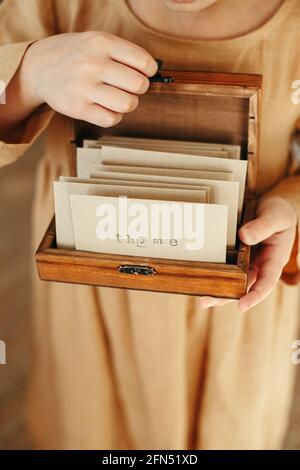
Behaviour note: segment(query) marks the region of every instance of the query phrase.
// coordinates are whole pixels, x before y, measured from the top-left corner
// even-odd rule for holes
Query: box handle
[[[154,268],[145,266],[125,265],[123,266],[119,266],[118,271],[121,273],[125,274],[140,275],[147,276],[156,274],[156,272]]]

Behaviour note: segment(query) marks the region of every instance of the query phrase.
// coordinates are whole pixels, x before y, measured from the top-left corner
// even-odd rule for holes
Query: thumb
[[[242,242],[248,245],[255,245],[269,238],[276,233],[282,232],[288,228],[287,219],[284,215],[284,210],[287,207],[283,207],[281,203],[272,198],[265,200],[259,205],[257,212],[257,217],[243,226],[239,231],[239,236]]]

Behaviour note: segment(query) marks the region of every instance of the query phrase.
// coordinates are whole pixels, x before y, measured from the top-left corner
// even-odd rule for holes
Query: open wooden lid
[[[99,134],[196,141],[227,144],[240,145],[242,149],[241,158],[249,161],[247,186],[250,191],[255,187],[259,149],[259,124],[262,81],[262,75],[201,72],[171,71],[163,71],[162,75],[174,78],[173,82],[162,83],[152,82],[148,92],[140,98],[140,104],[135,111],[125,116],[122,122],[116,127],[109,129],[99,129],[89,135],[94,137]]]

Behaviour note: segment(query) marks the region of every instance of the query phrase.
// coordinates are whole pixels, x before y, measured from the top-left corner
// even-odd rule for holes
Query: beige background
[[[40,142],[31,152],[15,164],[0,170],[0,317],[0,339],[5,340],[7,347],[7,366],[0,366],[0,449],[30,448],[31,444],[25,428],[25,397],[29,373],[31,337],[30,304],[30,264],[32,260],[30,254],[30,226],[31,208],[34,186],[34,175],[40,152]],[[300,450],[300,366],[298,366],[298,380],[290,426],[286,441],[286,448]]]

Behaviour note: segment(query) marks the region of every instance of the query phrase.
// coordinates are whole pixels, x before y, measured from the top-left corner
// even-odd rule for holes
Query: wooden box
[[[253,190],[256,180],[259,145],[259,124],[262,77],[257,75],[197,72],[165,71],[164,76],[172,77],[174,81],[152,82],[148,93],[141,99],[138,109],[126,117],[120,125],[109,130],[105,130],[77,122],[74,126],[74,163],[76,156],[76,146],[81,144],[83,138],[97,138],[101,133],[140,137],[198,141],[240,145],[242,149],[241,159],[248,159],[248,173],[246,193],[242,224],[252,219],[255,211],[255,194]],[[227,252],[227,260],[225,264],[181,261],[102,254],[86,252],[61,250],[56,247],[55,232],[55,220],[53,219],[36,253],[36,259],[39,275],[42,280],[110,287],[196,295],[205,295],[217,297],[238,299],[246,293],[251,250],[237,239],[235,250]]]

